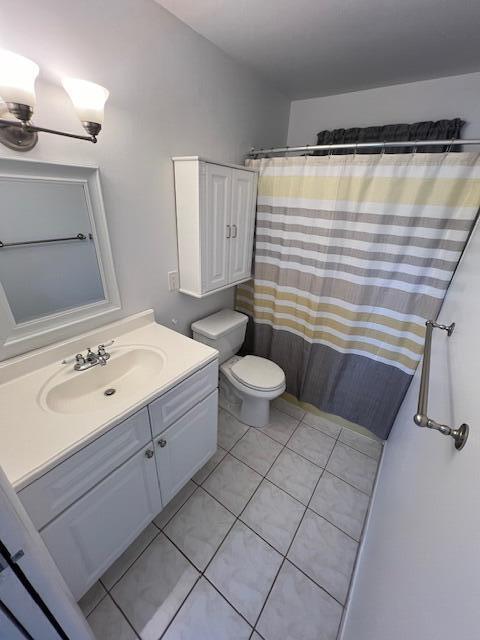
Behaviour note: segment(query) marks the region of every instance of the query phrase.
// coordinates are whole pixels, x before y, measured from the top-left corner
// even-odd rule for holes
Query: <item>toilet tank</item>
[[[244,314],[228,309],[224,309],[220,311],[195,322],[191,326],[193,334],[193,339],[208,345],[218,350],[220,363],[224,362],[237,353],[244,341],[248,317]]]

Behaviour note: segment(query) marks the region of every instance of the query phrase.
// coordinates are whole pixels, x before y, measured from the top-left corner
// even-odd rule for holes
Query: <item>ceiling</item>
[[[425,79],[471,72],[480,70],[480,0],[156,0],[180,19],[233,57],[252,67],[273,85],[292,99],[321,96]]]

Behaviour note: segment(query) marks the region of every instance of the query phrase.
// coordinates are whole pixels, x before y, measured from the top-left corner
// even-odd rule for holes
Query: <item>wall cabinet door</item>
[[[228,261],[229,239],[231,235],[230,216],[231,190],[232,174],[230,168],[214,164],[202,163],[200,169],[205,172],[204,179],[204,205],[202,213],[203,218],[202,231],[202,290],[206,292],[228,285],[229,277]]]
[[[75,598],[79,599],[129,545],[160,511],[162,507],[155,462],[151,445],[147,445],[47,526],[40,532],[45,543]]]
[[[251,172],[232,169],[232,185],[231,228],[229,269],[229,281],[233,283],[242,279],[248,278],[251,274],[254,227],[256,185],[257,175]]]
[[[194,407],[159,436],[155,439],[155,447],[157,466],[163,506],[165,506],[186,483],[208,460],[215,453],[217,446],[218,391],[215,391]]]

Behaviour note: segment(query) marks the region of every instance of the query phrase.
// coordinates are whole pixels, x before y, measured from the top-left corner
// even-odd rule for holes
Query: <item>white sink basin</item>
[[[58,413],[71,414],[88,413],[106,408],[107,403],[111,406],[119,403],[123,405],[128,401],[133,401],[140,392],[151,384],[152,379],[156,377],[165,365],[166,357],[159,349],[143,346],[127,346],[111,350],[111,357],[105,366],[97,365],[84,371],[78,372],[73,370],[73,365],[64,365],[65,368],[50,378],[40,391],[39,402],[43,408]]]

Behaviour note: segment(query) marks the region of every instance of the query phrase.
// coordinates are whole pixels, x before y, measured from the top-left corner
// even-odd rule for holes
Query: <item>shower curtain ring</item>
[[[358,143],[355,143],[354,150],[354,159],[356,158],[358,146]]]
[[[415,140],[414,143],[414,145],[412,153],[415,154],[417,153],[417,140]]]
[[[309,148],[309,146],[311,145],[307,144],[305,150],[304,158],[305,157],[307,157]]]
[[[448,147],[446,151],[448,153],[450,153],[452,150],[453,146],[453,142],[455,139],[453,136]]]
[[[382,143],[381,155],[383,156],[385,153],[386,143],[384,140]]]

